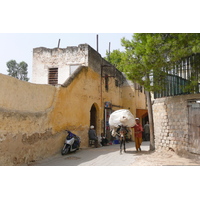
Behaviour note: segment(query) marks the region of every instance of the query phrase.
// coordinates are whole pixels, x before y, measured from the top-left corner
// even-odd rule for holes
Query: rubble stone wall
[[[154,128],[155,140],[155,145],[156,149],[158,149],[163,148],[167,150],[172,149],[175,151],[180,152],[187,152],[189,148],[188,143],[189,138],[188,129],[188,100],[193,99],[198,99],[200,96],[199,94],[196,94],[192,95],[183,95],[171,97],[161,98],[155,99],[153,105]]]

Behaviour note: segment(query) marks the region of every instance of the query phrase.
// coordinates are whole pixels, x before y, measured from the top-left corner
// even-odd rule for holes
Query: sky
[[[32,73],[32,62],[33,48],[42,47],[50,48],[54,48],[58,46],[58,42],[60,38],[60,48],[65,48],[68,46],[77,46],[80,44],[84,44],[86,43],[96,50],[97,47],[96,40],[98,34],[98,50],[102,57],[106,56],[106,52],[109,48],[109,41],[110,43],[110,50],[112,51],[116,49],[123,51],[125,49],[121,45],[121,39],[124,37],[129,40],[133,39],[132,38],[133,33],[0,33],[0,73],[4,74],[8,74],[7,69],[6,63],[11,60],[16,60],[17,63],[20,63],[22,60],[28,64],[28,75],[31,83]]]
[[[6,62],[12,59],[18,62],[25,61],[28,65],[28,76],[31,82],[32,70],[32,54],[33,48],[40,47],[55,48],[58,44],[58,40],[61,39],[60,44],[60,48],[65,48],[68,46],[76,46],[87,43],[96,50],[96,35],[99,34],[99,53],[104,57],[110,41],[111,45],[111,52],[115,49],[123,50],[121,43],[122,36],[130,40],[133,33],[164,32],[199,32],[198,23],[194,20],[199,18],[198,13],[198,6],[192,6],[191,18],[187,16],[189,4],[186,0],[181,0],[181,11],[178,13],[180,5],[179,1],[169,0],[164,5],[158,0],[154,0],[150,1],[146,0],[136,1],[132,0],[116,1],[113,5],[113,1],[104,0],[98,1],[87,0],[83,1],[79,0],[70,1],[58,0],[57,1],[45,0],[41,1],[37,0],[33,1],[17,0],[8,0],[0,3],[0,18],[1,22],[0,31],[0,73],[7,74],[7,69]],[[195,4],[198,0],[191,0],[191,5]]]

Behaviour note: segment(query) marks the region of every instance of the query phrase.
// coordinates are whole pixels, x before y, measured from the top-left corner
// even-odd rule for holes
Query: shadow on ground
[[[143,151],[139,152],[138,153],[135,149],[135,143],[133,142],[128,142],[130,143],[126,143],[126,153],[124,152],[123,151],[121,155],[120,152],[120,145],[118,144],[96,148],[91,148],[81,149],[77,151],[74,153],[70,153],[64,156],[63,156],[59,153],[54,156],[38,161],[28,165],[37,166],[74,166],[85,165],[89,166],[94,165],[107,166],[118,165],[119,162],[119,166],[127,164],[128,165],[130,165],[131,161],[134,162],[134,159],[139,156],[151,154],[152,153],[149,149],[149,142],[143,142],[141,147]]]

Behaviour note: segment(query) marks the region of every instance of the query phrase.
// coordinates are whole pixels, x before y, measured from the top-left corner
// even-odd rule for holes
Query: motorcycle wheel
[[[63,149],[61,151],[61,155],[66,155],[69,151],[70,150],[70,146],[66,144],[64,144]]]

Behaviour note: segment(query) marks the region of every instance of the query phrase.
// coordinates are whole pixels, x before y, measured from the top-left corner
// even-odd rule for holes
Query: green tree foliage
[[[164,81],[168,73],[176,63],[180,61],[183,58],[200,52],[200,34],[196,33],[135,33],[130,41],[123,38],[121,41],[123,47],[125,47],[125,52],[114,52],[110,53],[110,62],[116,65],[118,69],[126,73],[129,79],[140,84],[144,86],[146,90],[151,91],[159,91],[164,89],[165,82]],[[115,58],[119,54],[119,59]],[[117,64],[117,60],[119,63]],[[107,59],[108,61],[108,54]]]
[[[7,68],[8,74],[9,75],[16,78],[20,80],[27,81],[30,79],[27,76],[28,72],[27,69],[28,71],[28,66],[26,62],[23,61],[18,64],[15,60],[11,60],[6,63],[7,64]]]
[[[118,69],[121,71],[123,71],[123,62],[125,58],[125,52],[121,52],[120,50],[113,50],[110,54],[107,50],[106,52],[106,56],[105,59],[113,65]]]

